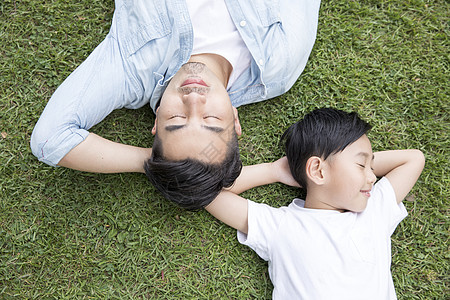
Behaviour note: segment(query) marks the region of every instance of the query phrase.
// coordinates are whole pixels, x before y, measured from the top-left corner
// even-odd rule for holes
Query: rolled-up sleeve
[[[106,38],[89,56],[57,89],[47,104],[32,133],[30,144],[33,153],[39,160],[55,167],[61,159],[72,149],[84,140],[89,134],[88,130],[103,119],[115,109],[123,107],[136,97],[135,89],[130,86],[125,74],[125,69],[118,43],[110,33]]]

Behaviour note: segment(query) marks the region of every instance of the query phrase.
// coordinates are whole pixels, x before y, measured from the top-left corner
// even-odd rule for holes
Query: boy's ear
[[[313,182],[317,185],[321,185],[324,183],[325,179],[323,169],[324,165],[324,161],[319,157],[315,156],[311,156],[307,161],[306,164],[306,174],[309,180]]]

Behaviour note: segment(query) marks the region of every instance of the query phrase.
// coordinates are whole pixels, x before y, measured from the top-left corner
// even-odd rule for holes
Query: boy
[[[372,153],[371,145],[366,133],[371,127],[355,114],[327,108],[316,110],[306,115],[304,119],[291,126],[283,135],[287,157],[270,164],[264,164],[246,167],[231,190],[222,192],[206,209],[217,218],[238,230],[238,241],[254,249],[260,257],[269,262],[269,273],[274,286],[273,299],[396,299],[390,270],[391,258],[391,246],[390,237],[398,224],[407,214],[402,202],[417,180],[424,166],[424,155],[418,150],[397,150]],[[288,207],[274,208],[248,200],[236,195],[250,188],[276,181],[291,185],[300,185],[307,191],[305,201],[296,198]],[[376,177],[384,176],[375,185]]]

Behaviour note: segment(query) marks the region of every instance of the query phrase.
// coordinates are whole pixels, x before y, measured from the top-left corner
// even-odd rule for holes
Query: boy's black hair
[[[284,133],[281,139],[285,146],[285,151],[291,172],[294,178],[306,191],[307,187],[306,174],[306,163],[309,158],[313,156],[317,156],[326,159],[332,154],[338,153],[357,140],[371,129],[371,125],[364,121],[354,112],[349,113],[339,110],[331,108],[321,108],[308,113],[303,119],[290,126]]]
[[[153,145],[151,158],[144,165],[145,172],[150,181],[162,194],[167,199],[188,210],[198,210],[206,206],[213,201],[224,187],[231,187],[236,179],[240,174],[242,167],[242,163],[240,159],[237,135],[233,133],[233,136],[227,145],[227,151],[225,159],[220,163],[209,164],[195,159],[187,159],[175,161],[165,159],[163,155],[163,150],[161,141],[156,133]]]

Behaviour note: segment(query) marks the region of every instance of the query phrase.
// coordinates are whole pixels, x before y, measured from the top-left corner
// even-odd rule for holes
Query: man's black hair
[[[227,152],[224,160],[220,163],[209,164],[199,160],[187,158],[187,159],[174,161],[165,159],[163,155],[163,150],[161,141],[156,133],[153,145],[151,158],[144,165],[145,172],[150,181],[162,194],[167,199],[188,210],[198,210],[205,207],[214,200],[223,188],[231,187],[236,179],[240,174],[242,167],[242,163],[240,159],[237,135],[233,133],[233,136],[227,145]]]
[[[320,157],[325,160],[331,155],[342,151],[349,145],[357,140],[371,129],[371,125],[362,120],[355,112],[348,113],[340,110],[329,108],[321,108],[308,113],[303,119],[290,126],[284,133],[281,139],[285,146],[285,151],[291,172],[294,178],[305,190],[307,189],[306,174],[306,163],[309,158],[313,156]]]

